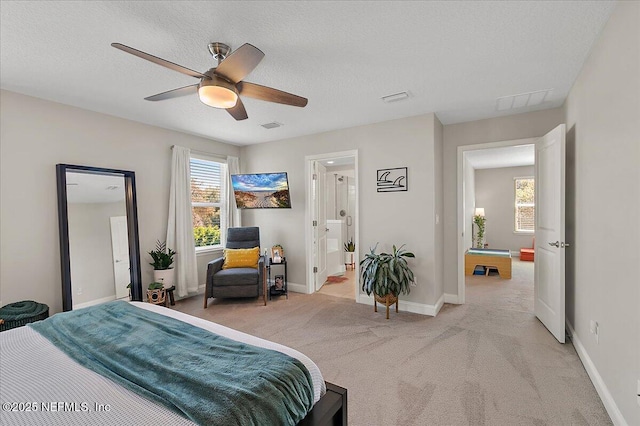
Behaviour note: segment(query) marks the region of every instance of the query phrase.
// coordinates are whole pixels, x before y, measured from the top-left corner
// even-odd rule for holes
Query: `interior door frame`
[[[355,255],[359,260],[359,235],[360,231],[359,200],[359,185],[360,181],[359,176],[358,150],[343,151],[319,154],[305,156],[305,185],[306,189],[305,198],[305,240],[307,281],[306,284],[306,294],[311,294],[315,292],[315,287],[313,267],[314,265],[314,246],[312,218],[313,217],[314,201],[312,196],[313,186],[313,162],[316,161],[349,157],[354,157],[355,191],[355,226],[354,235],[356,247]],[[357,300],[359,289],[359,274],[356,274],[356,282],[354,300]]]
[[[464,194],[464,184],[465,180],[464,167],[465,152],[495,148],[526,145],[535,145],[536,141],[540,137],[529,138],[476,144],[460,146],[457,147],[457,228],[457,245],[457,273],[458,285],[457,300],[453,299],[447,299],[447,303],[464,304],[466,299],[465,288],[464,253],[466,249],[464,242],[464,232],[472,232],[470,224],[465,224],[464,211],[465,213]],[[467,230],[464,225],[468,225]],[[534,179],[536,178],[534,172]]]

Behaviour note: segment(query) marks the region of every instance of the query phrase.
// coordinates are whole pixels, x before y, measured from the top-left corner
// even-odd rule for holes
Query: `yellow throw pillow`
[[[224,263],[221,269],[240,268],[258,268],[259,255],[260,255],[259,247],[255,247],[248,249],[224,249]]]

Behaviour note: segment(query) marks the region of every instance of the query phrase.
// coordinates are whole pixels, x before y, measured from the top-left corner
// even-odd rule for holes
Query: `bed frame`
[[[499,274],[502,279],[512,279],[512,260],[509,250],[472,249],[470,249],[465,254],[465,275],[473,275],[476,266],[483,266],[497,269]]]
[[[348,422],[347,415],[347,389],[325,381],[327,391],[325,395],[315,404],[313,408],[303,420],[297,426],[347,426]]]

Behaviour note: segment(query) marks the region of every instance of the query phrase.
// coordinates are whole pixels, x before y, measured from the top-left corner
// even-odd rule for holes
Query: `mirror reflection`
[[[66,171],[69,252],[73,309],[84,307],[117,299],[127,299],[129,295],[130,271],[128,234],[127,226],[124,176],[91,174]]]
[[[64,164],[56,164],[57,187],[63,310],[67,311],[119,299],[142,300],[142,295],[135,178],[135,173],[131,171]]]

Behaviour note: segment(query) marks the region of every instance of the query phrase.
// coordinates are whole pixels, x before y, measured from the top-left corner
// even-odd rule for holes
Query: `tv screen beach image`
[[[231,176],[236,202],[238,208],[290,208],[291,206],[287,175],[286,171],[278,173],[240,174]]]

